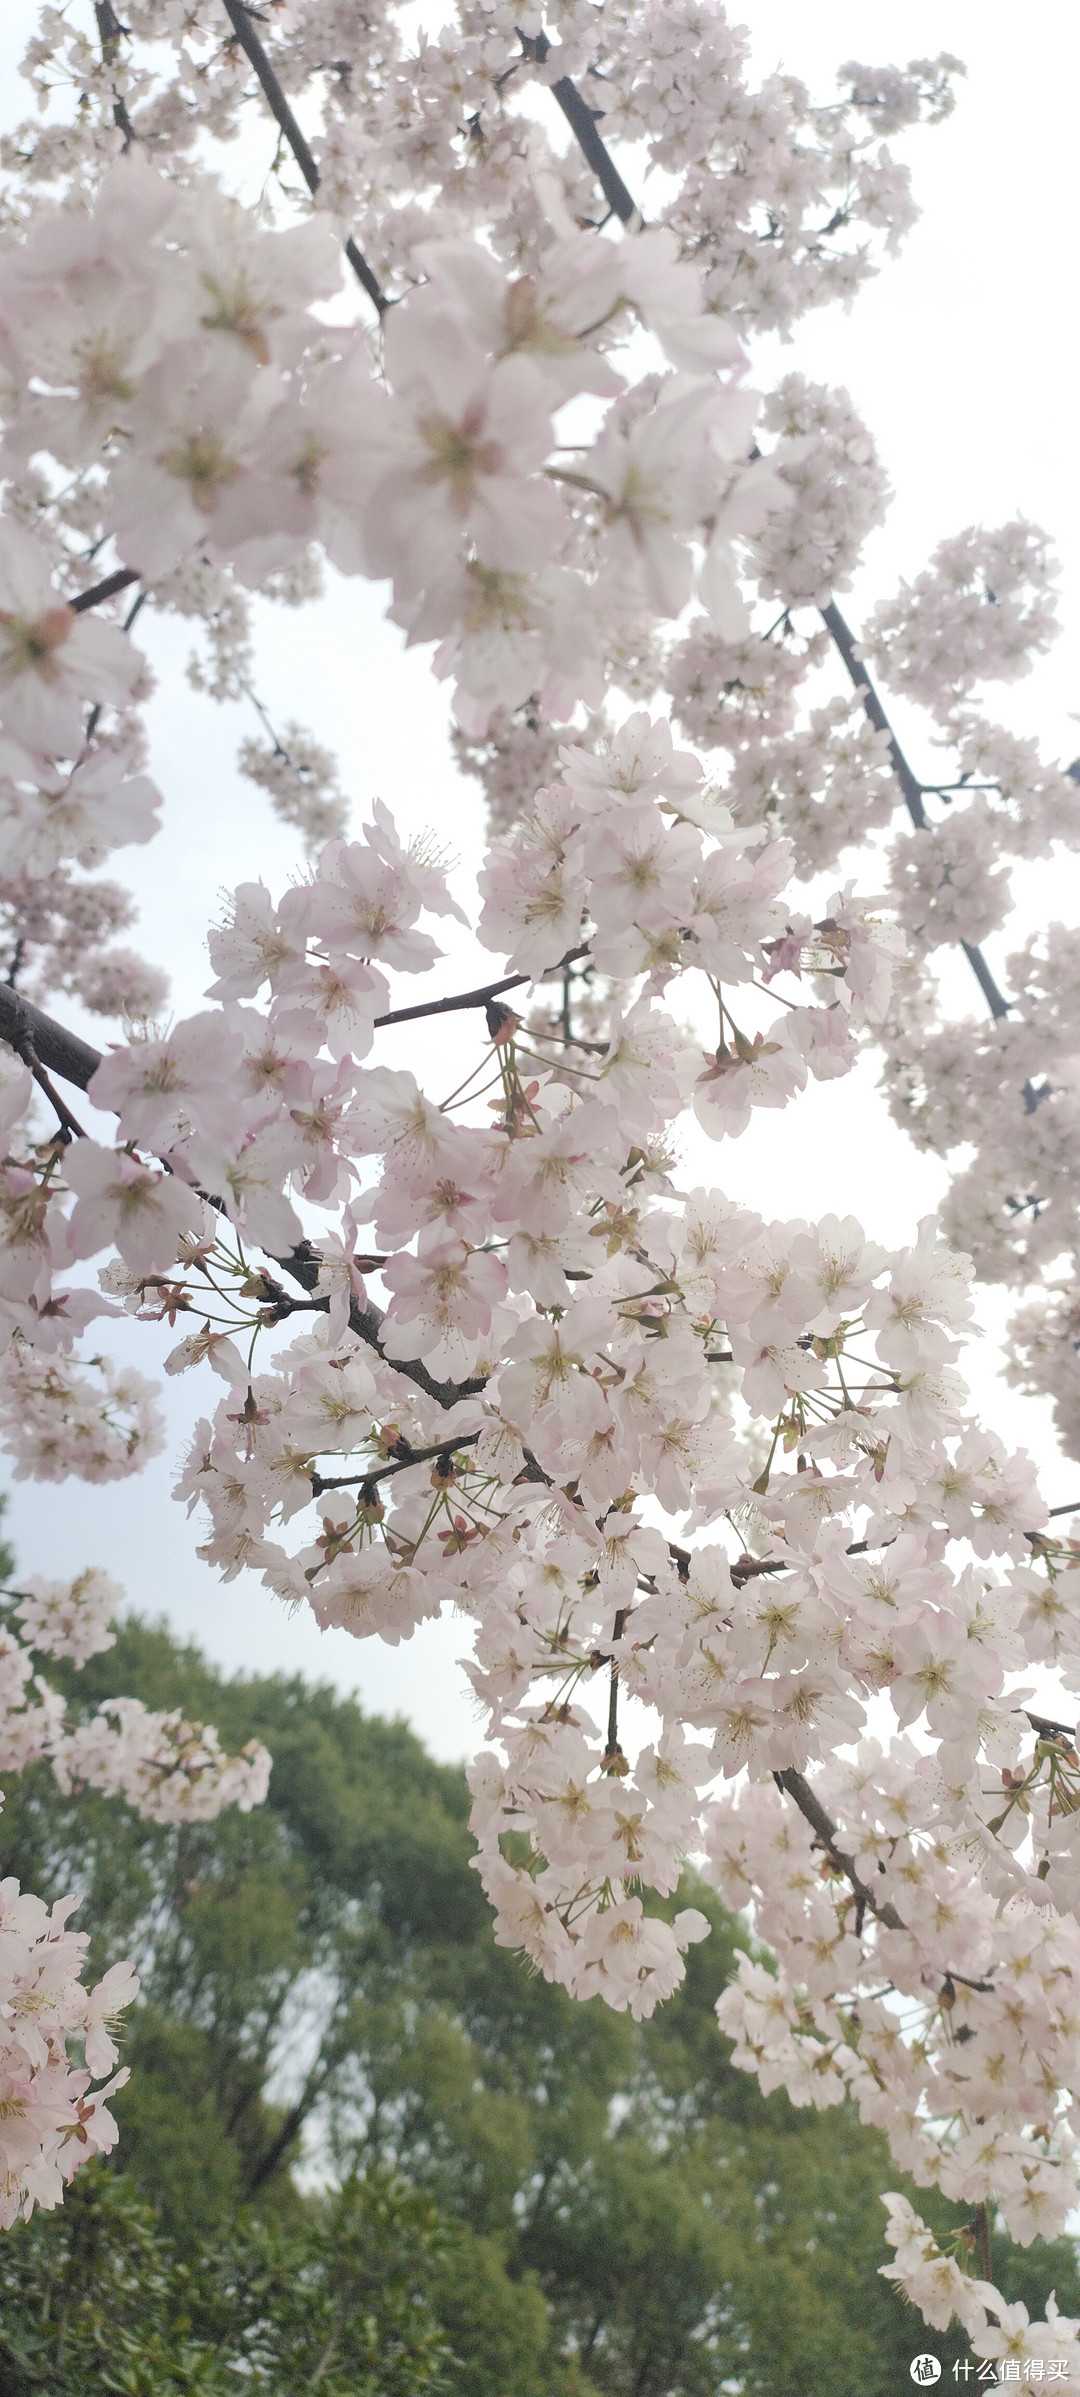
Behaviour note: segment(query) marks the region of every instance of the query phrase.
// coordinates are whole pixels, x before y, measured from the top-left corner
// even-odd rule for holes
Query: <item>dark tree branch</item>
[[[95,0],[95,15],[103,61],[108,68],[115,63],[125,30],[117,17],[111,0]],[[125,154],[137,138],[125,101],[116,93],[114,85],[114,101],[113,112],[114,122],[123,135],[123,147]]]
[[[914,828],[931,829],[923,801],[924,788],[913,772],[901,748],[863,660],[855,654],[854,636],[833,600],[819,613],[860,696],[870,722],[887,736],[890,759]],[[597,174],[608,201],[625,224],[644,222],[596,129],[595,116],[568,77],[552,86],[554,96],[567,116],[585,156]],[[1004,997],[979,948],[962,940],[960,945],[996,1021],[1008,1015],[1011,1003]],[[552,47],[543,33],[534,39],[520,35],[527,56],[542,63]],[[1037,1100],[1029,1083],[1023,1092],[1029,1113]]]
[[[332,2063],[320,2055],[308,2075],[298,2099],[283,2117],[273,2138],[260,2156],[249,2167],[244,2186],[244,2196],[251,2200],[263,2188],[284,2161],[330,2076]]]
[[[42,1090],[55,1112],[61,1129],[62,1140],[85,1137],[84,1130],[52,1083],[39,1058],[34,1043],[29,1006],[10,980],[3,988],[4,1013],[12,1018],[12,1027],[8,1036],[10,1045],[29,1068],[35,1081]]]
[[[374,1019],[376,1029],[427,1017],[484,1006],[507,990],[535,983],[538,977],[519,972],[471,991],[399,1009]],[[567,954],[551,972],[556,972],[590,953],[588,944],[582,944]]]
[[[21,1041],[29,1037],[39,1063],[84,1091],[102,1061],[101,1054],[4,984],[0,984],[0,1038],[18,1054],[22,1054]]]
[[[979,947],[961,939],[960,946],[979,984],[994,1020],[1003,1020],[1010,1010],[1012,1003],[1005,998],[994,978]],[[1039,1096],[1029,1081],[1024,1087],[1025,1111],[1033,1112]]]
[[[840,1849],[837,1843],[837,1828],[804,1776],[792,1767],[772,1774],[777,1787],[791,1797],[817,1836],[829,1860],[848,1881],[863,1912],[869,1911],[887,1927],[899,1930],[907,1929],[901,1917],[890,1901],[879,1903],[870,1887],[861,1879],[852,1857]]]
[[[640,230],[644,222],[639,209],[618,171],[607,147],[597,131],[597,118],[604,113],[590,107],[571,78],[563,76],[551,84],[552,94],[567,120],[587,162],[592,169],[611,208],[624,225]],[[519,32],[525,57],[542,65],[549,55],[552,45],[544,33],[530,37]]]
[[[139,580],[139,571],[133,568],[121,568],[78,595],[68,603],[74,613],[81,613],[99,605]]]
[[[929,823],[923,801],[923,788],[915,776],[899,745],[864,661],[856,655],[853,633],[834,601],[820,610],[822,620],[844,664],[853,685],[860,694],[867,717],[876,730],[885,733],[888,739],[890,760],[913,825],[917,829],[929,829]]]
[[[905,1931],[907,1927],[891,1901],[879,1902],[870,1887],[862,1880],[851,1856],[840,1849],[837,1843],[837,1828],[803,1775],[792,1767],[773,1774],[774,1783],[793,1800],[816,1834],[829,1861],[848,1881],[856,1898],[860,1925],[866,1911],[888,1928]],[[982,1980],[974,1980],[947,1967],[944,1975],[945,1987],[956,1981],[979,1993],[991,1993],[995,1984]]]
[[[449,1461],[457,1450],[475,1444],[481,1434],[477,1431],[463,1434],[454,1440],[416,1449],[403,1437],[392,1451],[395,1461],[372,1471],[344,1476],[324,1477],[314,1471],[311,1476],[313,1496],[317,1498],[328,1490],[358,1486],[365,1490],[425,1462],[441,1459]]]
[[[914,828],[922,830],[931,829],[923,800],[924,787],[916,778],[899,744],[864,661],[856,655],[853,633],[834,601],[819,611],[825,626],[859,695],[869,721],[887,736],[890,760]],[[960,945],[996,1021],[1008,1015],[1011,1005],[999,988],[979,947],[961,940]]]
[[[1047,1736],[1067,1739],[1074,1748],[1079,1735],[1075,1726],[1066,1725],[1023,1709],[1026,1720],[1037,1736]]]
[[[370,1347],[397,1373],[410,1381],[447,1411],[463,1400],[479,1395],[486,1386],[487,1376],[470,1378],[459,1383],[435,1380],[421,1360],[389,1358],[381,1345],[380,1334],[385,1318],[385,1312],[370,1302],[363,1308],[355,1296],[350,1300],[349,1325],[354,1334]],[[273,1262],[309,1292],[315,1289],[324,1260],[311,1242],[303,1241],[288,1256],[274,1258]],[[327,1299],[315,1302],[328,1310],[330,1303]]]
[[[235,36],[253,68],[273,114],[294,156],[310,192],[314,195],[319,186],[320,176],[314,157],[253,26],[251,11],[238,0],[222,0]],[[356,276],[381,316],[392,304],[351,235],[345,242],[345,254]]]
[[[618,1735],[619,1666],[613,1655],[609,1660],[610,1672],[606,1743],[604,1753],[604,1759],[621,1758],[623,1753]],[[617,1642],[623,1635],[629,1609],[618,1609],[615,1614],[613,1624],[613,1637]]]

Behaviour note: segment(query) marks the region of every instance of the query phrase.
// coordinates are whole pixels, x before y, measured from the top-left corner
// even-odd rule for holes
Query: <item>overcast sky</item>
[[[833,96],[836,66],[853,57],[871,65],[952,50],[969,66],[955,114],[944,126],[898,137],[896,149],[911,162],[923,216],[902,253],[845,315],[835,308],[806,322],[788,347],[762,342],[754,362],[760,380],[793,368],[847,387],[872,428],[897,493],[887,528],[874,537],[848,610],[853,618],[901,575],[917,572],[936,541],[974,521],[996,524],[1020,512],[1050,530],[1063,565],[1065,638],[1029,681],[1003,697],[1000,715],[1066,761],[1080,750],[1077,629],[1080,624],[1080,475],[1076,472],[1075,115],[1080,36],[1073,13],[1041,0],[1018,16],[964,0],[757,0],[732,14],[750,21],[758,69],[798,72],[823,100]],[[194,1554],[199,1532],[170,1498],[170,1480],[193,1415],[221,1393],[188,1377],[167,1387],[168,1451],[143,1477],[107,1488],[15,1486],[10,1515],[22,1570],[61,1576],[98,1562],[125,1584],[134,1607],[167,1617],[228,1666],[305,1671],[357,1691],[369,1709],[406,1714],[440,1756],[459,1757],[475,1743],[475,1721],[456,1665],[464,1627],[449,1618],[393,1651],[290,1617],[249,1578],[224,1588]],[[479,853],[480,811],[476,787],[455,777],[446,751],[444,694],[381,618],[381,596],[357,581],[336,584],[324,604],[295,613],[261,609],[258,684],[279,722],[296,716],[337,750],[358,821],[369,798],[380,795],[409,830],[433,825],[470,874]],[[218,709],[189,690],[182,673],[190,634],[145,612],[138,628],[160,677],[150,714],[153,771],[166,795],[165,831],[152,846],[109,862],[137,891],[142,915],[133,941],[170,971],[177,1012],[197,1007],[207,979],[204,933],[221,891],[258,873],[279,891],[297,865],[295,843],[233,766],[238,739],[255,728],[247,708]],[[882,1242],[903,1243],[943,1189],[942,1166],[916,1154],[886,1117],[869,1064],[848,1080],[819,1087],[724,1150],[687,1140],[687,1168],[772,1215],[854,1211]],[[1045,1410],[993,1386],[991,1347],[973,1358],[982,1409],[1005,1436],[1039,1452],[1049,1502],[1072,1497],[1080,1472],[1055,1457]],[[1080,873],[1029,869],[1022,884],[1022,929],[1046,911],[1074,918]],[[28,0],[9,0],[1,28],[5,122],[26,106],[10,67],[36,19]],[[135,1325],[110,1342],[147,1372],[172,1339]],[[437,1036],[417,1050],[401,1032],[392,1059],[425,1073],[439,1054]],[[1005,1309],[980,1292],[979,1316],[993,1334]],[[445,1027],[440,1054],[449,1062],[456,1035]],[[990,950],[1001,959],[1015,943],[1007,933]]]

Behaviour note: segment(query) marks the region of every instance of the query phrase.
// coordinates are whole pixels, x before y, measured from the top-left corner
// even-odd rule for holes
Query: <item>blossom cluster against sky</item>
[[[916,574],[935,542],[964,524],[1027,515],[1048,529],[1064,565],[1064,638],[1027,682],[1003,695],[1002,718],[1070,758],[1080,747],[1076,630],[1080,621],[1080,481],[1070,463],[1075,333],[1069,302],[1075,208],[1070,117],[1080,37],[1062,10],[1042,5],[1028,12],[1022,36],[972,1],[880,0],[871,17],[851,0],[824,0],[811,13],[787,0],[753,0],[748,16],[760,72],[783,64],[828,99],[836,66],[852,57],[874,63],[952,48],[969,66],[953,118],[908,138],[921,224],[848,317],[835,307],[801,325],[794,344],[759,343],[754,366],[764,384],[792,368],[847,387],[875,434],[897,497],[848,605],[853,621],[901,574]],[[239,1580],[224,1591],[194,1555],[196,1536],[169,1494],[186,1408],[177,1402],[172,1449],[129,1485],[15,1489],[10,1517],[24,1568],[54,1575],[107,1564],[143,1612],[162,1612],[227,1664],[326,1675],[376,1709],[405,1713],[441,1755],[460,1756],[475,1743],[474,1715],[455,1664],[464,1628],[452,1619],[425,1626],[399,1650],[319,1631]],[[480,794],[455,774],[446,748],[446,696],[382,618],[382,594],[353,581],[297,614],[261,608],[258,688],[278,719],[301,718],[336,750],[357,809],[381,795],[406,831],[431,826],[471,874],[480,852]],[[143,617],[139,632],[160,677],[150,716],[153,772],[168,798],[164,831],[147,851],[126,851],[120,864],[142,907],[138,944],[170,973],[178,1012],[197,1006],[206,981],[205,927],[218,891],[257,871],[278,891],[296,869],[294,838],[234,770],[237,742],[255,726],[246,707],[215,708],[184,681],[185,628]],[[729,1161],[687,1135],[689,1178],[726,1179],[733,1196],[770,1214],[857,1212],[872,1237],[899,1244],[943,1189],[943,1167],[915,1153],[888,1119],[867,1065],[854,1078],[814,1086],[791,1113],[761,1119]],[[1046,1410],[986,1386],[982,1409],[1008,1439],[1049,1446]],[[1033,865],[1018,876],[1027,922],[1073,910],[1057,869]],[[25,105],[12,66],[32,26],[32,8],[16,5],[0,31],[4,121]],[[1044,1476],[1051,1501],[1073,1493],[1052,1461]],[[134,1360],[147,1369],[147,1326],[127,1335]],[[454,1032],[425,1033],[425,1067],[439,1039],[450,1064]],[[448,989],[468,964],[460,950],[446,962]],[[982,1293],[979,1314],[993,1330],[993,1309]]]

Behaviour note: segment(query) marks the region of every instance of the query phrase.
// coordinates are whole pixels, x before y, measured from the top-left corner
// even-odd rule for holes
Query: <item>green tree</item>
[[[424,2292],[452,2353],[440,2369],[456,2397],[715,2397],[727,2385],[759,2397],[895,2397],[926,2330],[877,2272],[886,2259],[880,2190],[903,2185],[883,2141],[846,2109],[804,2113],[733,2069],[712,2012],[743,1928],[689,1878],[677,1897],[709,1912],[714,1936],[690,1952],[684,1989],[646,2025],[568,1999],[495,1945],[471,1856],[464,1774],[433,1762],[406,1726],[367,1719],[354,1701],[280,1677],[225,1679],[162,1628],[125,1624],[114,1647],[64,1683],[72,1702],[91,1705],[120,1689],[218,1725],[229,1744],[261,1737],[275,1757],[267,1806],[182,1830],[143,1825],[114,1800],[63,1797],[41,1767],[11,1785],[0,1823],[0,1866],[49,1896],[74,1888],[84,1896],[99,1966],[132,1952],[145,1983],[125,2052],[134,2077],[119,2101],[122,2164],[183,2261],[234,2238],[238,2214],[281,2242],[308,2237],[320,2202],[301,2196],[293,2168],[303,2152],[306,2182],[408,2186],[443,2225],[428,2254]],[[1070,2241],[1021,2253],[998,2243],[1000,2284],[1038,2311],[1052,2285],[1065,2311],[1080,2312],[1080,2284]],[[938,2225],[960,2224],[956,2210],[908,2191]],[[952,2337],[932,2341],[947,2364],[963,2350]]]
[[[242,2213],[233,2223],[189,2240],[181,2255],[127,2178],[94,2165],[77,2178],[63,2208],[19,2225],[0,2245],[0,2392],[3,2397],[82,2397],[87,2390],[123,2392],[123,2397],[156,2397],[167,2390],[220,2397],[242,2385],[275,2397],[303,2397],[316,2388],[326,2397],[425,2397],[447,2387],[448,2348],[429,2293],[435,2258],[448,2236],[428,2201],[376,2176],[306,2208],[298,2224],[283,2230]]]

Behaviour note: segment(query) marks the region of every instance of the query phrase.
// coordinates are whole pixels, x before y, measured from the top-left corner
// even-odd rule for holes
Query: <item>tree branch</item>
[[[863,1911],[869,1911],[887,1927],[905,1931],[906,1925],[890,1901],[879,1904],[870,1888],[861,1878],[851,1856],[840,1850],[837,1844],[837,1827],[827,1813],[803,1775],[792,1767],[772,1774],[777,1787],[792,1798],[817,1835],[831,1863],[847,1878]]]
[[[461,1401],[479,1395],[486,1386],[487,1376],[474,1377],[457,1383],[449,1381],[437,1382],[420,1359],[397,1359],[387,1355],[379,1337],[386,1313],[371,1302],[362,1308],[355,1295],[350,1301],[349,1326],[356,1336],[373,1349],[392,1370],[410,1381],[443,1408],[449,1410]],[[309,1292],[315,1289],[324,1260],[312,1243],[305,1240],[286,1256],[273,1258],[273,1262]],[[329,1298],[317,1303],[329,1310]]]
[[[52,1083],[39,1058],[35,1048],[30,1021],[31,1011],[28,1004],[14,986],[13,978],[2,986],[7,1008],[13,1018],[13,1027],[9,1036],[10,1044],[30,1070],[34,1080],[42,1090],[57,1116],[62,1141],[85,1137],[84,1130]]]
[[[861,696],[866,714],[875,729],[887,735],[890,759],[913,825],[918,829],[929,829],[929,823],[924,806],[922,789],[899,745],[864,661],[856,655],[854,637],[838,607],[833,600],[819,612],[824,624],[840,655],[853,685]]]
[[[68,603],[74,613],[80,613],[93,608],[110,598],[140,579],[138,570],[131,568],[121,568],[78,595]]]
[[[871,1888],[862,1880],[852,1858],[837,1845],[837,1828],[803,1775],[792,1767],[773,1774],[775,1785],[791,1797],[816,1834],[830,1861],[848,1881],[857,1899],[859,1924],[867,1911],[888,1928],[904,1931],[908,1928],[891,1901],[878,1903]],[[956,1981],[979,1993],[991,1993],[995,1984],[982,1980],[976,1980],[945,1967],[944,1976],[945,1986]]]
[[[819,611],[823,622],[860,697],[870,723],[887,736],[890,760],[914,828],[931,830],[923,802],[923,788],[913,772],[899,744],[864,661],[856,655],[854,637],[842,613],[833,601]],[[997,985],[980,948],[961,940],[960,945],[996,1021],[1008,1015],[1011,1005]]]
[[[272,112],[294,156],[310,192],[315,195],[320,183],[320,174],[313,155],[252,24],[252,11],[239,0],[222,0],[236,39],[252,65]],[[356,276],[381,316],[392,304],[351,235],[345,242],[345,254]]]
[[[25,1059],[29,1066],[34,1080],[41,1089],[55,1111],[61,1130],[62,1137],[66,1140],[86,1137],[84,1128],[74,1116],[33,1052],[32,1044],[28,1043]]]
[[[1078,1736],[1077,1728],[1023,1709],[1024,1718],[1039,1737],[1047,1736],[1067,1739],[1075,1749]]]
[[[103,62],[108,68],[114,65],[125,28],[120,24],[111,0],[95,0],[95,14]],[[113,118],[116,125],[123,135],[123,147],[125,154],[137,138],[125,101],[114,88]]]
[[[21,1041],[30,1038],[37,1061],[83,1091],[102,1062],[101,1054],[4,984],[0,984],[0,1038],[18,1054],[22,1054]]]
[[[276,2171],[303,2127],[330,2076],[331,2064],[320,2054],[308,2075],[298,2099],[284,2116],[274,2136],[261,2155],[251,2163],[245,2180],[244,2195],[248,2200],[254,2198]]]
[[[29,1039],[39,1065],[46,1065],[84,1091],[103,1060],[101,1054],[6,986],[0,983],[0,1039],[22,1056],[22,1043]],[[385,1318],[383,1311],[370,1303],[362,1308],[355,1296],[350,1303],[349,1327],[395,1371],[413,1383],[446,1410],[481,1392],[486,1385],[486,1377],[471,1378],[460,1383],[436,1381],[421,1360],[387,1358],[378,1336]],[[310,1293],[315,1289],[323,1261],[310,1242],[302,1242],[287,1256],[272,1260]],[[328,1309],[330,1300],[319,1302]]]
[[[538,977],[520,972],[471,991],[399,1009],[374,1019],[375,1028],[381,1028],[426,1017],[483,1006],[508,990],[535,983]],[[555,973],[589,953],[589,944],[582,944],[567,954],[550,972]]]
[[[396,1460],[372,1471],[344,1476],[324,1477],[316,1472],[311,1475],[313,1496],[317,1498],[327,1491],[339,1488],[360,1486],[363,1491],[422,1463],[442,1458],[449,1458],[459,1449],[475,1444],[481,1434],[477,1431],[463,1434],[455,1439],[414,1450],[404,1437],[396,1443],[391,1453]]]
[[[591,108],[570,77],[563,76],[550,86],[552,94],[567,120],[587,162],[592,169],[611,208],[623,224],[635,230],[642,229],[644,221],[640,211],[617,169],[606,145],[597,131],[597,118],[604,113]],[[535,63],[544,64],[553,46],[545,33],[530,37],[518,31],[525,56]]]
[[[890,759],[914,828],[931,829],[923,801],[923,787],[914,774],[900,746],[863,660],[856,655],[853,634],[833,600],[819,612],[875,729],[887,734]],[[585,156],[596,172],[609,202],[624,223],[642,226],[643,219],[596,129],[595,116],[568,77],[551,87],[572,127]],[[1008,1015],[1011,1005],[999,988],[980,948],[963,940],[959,943],[996,1021]],[[534,40],[519,34],[527,56],[542,64],[552,45],[542,33]],[[1030,1083],[1023,1090],[1028,1109],[1037,1102]]]

